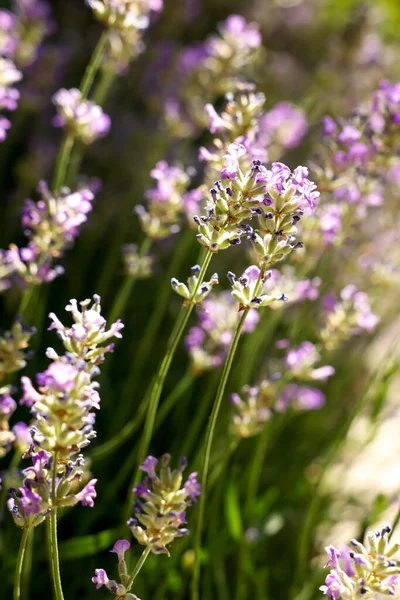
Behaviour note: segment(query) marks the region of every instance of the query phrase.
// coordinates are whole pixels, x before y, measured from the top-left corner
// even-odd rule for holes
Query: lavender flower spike
[[[74,88],[69,90],[61,89],[53,96],[53,102],[57,108],[58,114],[53,121],[54,126],[64,127],[73,135],[81,139],[85,144],[89,144],[93,142],[98,138],[107,135],[110,128],[111,120],[103,111],[101,107],[97,105],[93,102],[82,98],[81,92]]]
[[[347,562],[333,546],[326,547],[329,559],[324,567],[333,567],[325,580],[325,584],[318,588],[330,599],[357,600],[361,598],[367,598],[396,595],[400,581],[400,563],[392,558],[400,549],[400,544],[390,545],[389,540],[391,528],[387,526],[380,531],[367,533],[367,545],[362,544],[356,540],[351,540],[352,549],[347,552]]]
[[[140,544],[148,546],[154,554],[169,554],[167,547],[175,538],[188,534],[188,530],[180,526],[186,523],[185,509],[196,502],[196,498],[200,495],[200,486],[196,478],[197,473],[192,473],[182,487],[182,474],[186,466],[186,460],[182,458],[178,469],[172,471],[169,466],[170,456],[166,454],[162,458],[158,476],[155,470],[158,461],[153,457],[148,457],[140,468],[148,474],[133,490],[137,497],[133,509],[133,517],[127,522],[134,536]]]

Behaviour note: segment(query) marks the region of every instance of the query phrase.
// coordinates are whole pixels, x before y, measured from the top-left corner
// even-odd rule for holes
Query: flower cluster
[[[151,239],[162,239],[176,233],[180,230],[179,223],[182,212],[185,210],[185,196],[190,180],[188,173],[184,171],[182,167],[178,166],[171,166],[164,160],[158,162],[155,167],[151,172],[151,176],[156,182],[155,187],[148,189],[146,193],[147,206],[137,205],[135,210],[140,220],[142,228],[147,237]]]
[[[38,50],[43,38],[51,31],[52,25],[50,14],[50,9],[47,3],[40,1],[20,0],[13,3],[15,14],[5,10],[0,10],[0,110],[12,111],[16,110],[20,95],[19,90],[13,86],[22,79],[22,74],[19,69],[30,65],[36,58]],[[0,143],[6,139],[8,130],[11,126],[10,120],[0,114]]]
[[[162,11],[163,5],[163,0],[86,0],[86,2],[93,11],[96,17],[109,28],[106,67],[120,71],[125,69],[133,57],[141,52],[143,48],[143,33],[150,24],[150,13],[158,13]]]
[[[210,192],[211,198],[207,205],[207,216],[195,217],[198,228],[197,240],[213,252],[238,244],[243,236],[250,239],[259,258],[260,266],[271,265],[282,260],[295,248],[303,244],[295,243],[296,226],[303,214],[312,212],[319,196],[315,184],[308,179],[308,170],[304,167],[297,167],[292,173],[288,167],[281,163],[273,163],[270,171],[258,160],[254,161],[250,170],[245,173],[241,172],[240,161],[247,151],[243,145],[235,143],[229,146],[225,159],[225,165],[221,172],[222,181],[217,181]],[[256,231],[244,221],[252,218],[257,215],[259,226]]]
[[[152,257],[145,255],[142,256],[139,252],[137,244],[125,244],[122,250],[125,269],[127,276],[136,279],[142,279],[147,278],[151,275],[153,263]]]
[[[193,303],[202,306],[203,300],[208,296],[211,291],[213,286],[219,283],[218,275],[214,273],[208,282],[199,282],[199,277],[201,269],[199,265],[194,265],[191,270],[192,274],[188,279],[186,285],[175,278],[171,278],[171,285],[173,290],[179,295],[184,298],[187,303]]]
[[[278,378],[272,377],[263,381],[257,386],[247,385],[243,387],[240,395],[236,393],[232,394],[231,401],[235,407],[235,411],[232,416],[232,430],[235,435],[246,438],[256,435],[261,432],[265,424],[274,414],[284,412],[290,408],[298,410],[317,410],[325,404],[325,397],[322,391],[313,387],[291,383],[286,384]]]
[[[26,364],[26,359],[29,355],[25,354],[24,350],[28,347],[30,339],[37,330],[22,323],[22,319],[17,319],[10,330],[3,332],[0,338],[0,381],[7,375],[24,368]]]
[[[79,228],[87,219],[87,215],[92,209],[93,192],[88,188],[84,188],[72,193],[68,188],[64,188],[58,193],[53,195],[45,182],[41,182],[39,186],[40,199],[36,202],[29,199],[25,202],[22,213],[22,224],[29,239],[28,245],[22,249],[12,244],[3,254],[2,258],[6,267],[4,275],[6,283],[4,287],[8,287],[12,279],[31,285],[36,285],[46,281],[50,281],[63,272],[62,266],[53,266],[53,260],[61,256],[64,251],[74,240],[79,234]]]
[[[112,337],[121,337],[122,322],[118,321],[107,330],[105,318],[101,315],[100,298],[95,296],[92,307],[89,300],[82,301],[80,311],[75,299],[65,308],[72,314],[74,325],[65,328],[54,314],[49,314],[53,322],[49,329],[56,329],[63,342],[65,354],[60,357],[52,347],[47,350],[47,355],[52,361],[48,368],[37,376],[38,390],[28,377],[22,377],[23,395],[21,403],[30,407],[33,419],[30,430],[32,443],[27,455],[31,457],[33,465],[25,470],[25,481],[19,491],[11,490],[10,509],[17,526],[34,526],[44,519],[50,507],[67,506],[80,502],[86,506],[93,506],[96,495],[95,486],[96,480],[92,479],[79,491],[75,490],[83,475],[83,458],[80,452],[96,435],[94,430],[95,416],[93,409],[99,409],[100,398],[97,383],[92,380],[99,372],[98,365],[103,361],[105,353],[113,350],[113,344],[102,345]]]
[[[236,299],[239,304],[239,310],[254,308],[258,308],[271,305],[275,301],[287,301],[287,297],[284,293],[277,297],[270,296],[264,292],[265,283],[268,279],[268,273],[262,273],[260,269],[255,264],[246,269],[242,275],[237,279],[233,272],[228,272],[228,277],[232,287],[232,296]]]
[[[364,331],[369,332],[373,331],[380,319],[371,311],[368,295],[363,292],[359,292],[354,285],[348,285],[341,291],[339,301],[333,296],[326,296],[323,301],[324,315],[325,315],[323,327],[320,331],[320,336],[321,340],[327,349],[331,350],[336,349],[339,345],[347,340],[354,335],[358,335]]]
[[[340,553],[334,546],[326,547],[329,559],[324,567],[331,567],[331,572],[326,576],[325,584],[319,588],[330,599],[356,600],[364,598],[378,598],[382,596],[395,596],[398,592],[398,587],[400,580],[400,564],[392,558],[400,549],[400,544],[390,544],[389,539],[391,528],[387,526],[380,531],[368,532],[367,537],[368,544],[364,545],[353,538],[350,542],[352,548]]]
[[[169,466],[170,456],[166,453],[161,459],[159,474],[158,476],[155,470],[159,460],[149,455],[140,468],[146,474],[142,482],[138,483],[133,491],[137,497],[133,509],[134,517],[129,520],[128,524],[134,536],[140,544],[148,546],[154,554],[169,554],[167,547],[174,539],[189,534],[188,529],[180,527],[186,523],[186,508],[192,506],[200,494],[200,486],[196,479],[197,473],[191,473],[186,481],[182,486],[182,476],[187,464],[186,459],[181,458],[178,469],[172,470]]]
[[[307,340],[299,346],[290,348],[281,363],[273,363],[273,371],[268,379],[262,380],[258,386],[244,386],[240,395],[236,393],[230,396],[235,409],[232,419],[232,429],[235,435],[242,437],[248,437],[258,434],[273,414],[285,411],[292,407],[298,410],[315,410],[324,406],[325,398],[324,394],[320,389],[303,384],[312,381],[324,382],[336,372],[330,364],[315,368],[320,359],[320,354],[316,346]],[[281,347],[287,347],[289,341],[281,340],[277,345]]]
[[[324,221],[328,220],[329,224],[323,223],[322,229],[329,238],[328,243],[334,240],[340,235],[344,235],[343,228],[350,228],[358,221],[366,216],[368,208],[382,205],[385,188],[389,189],[391,181],[396,183],[399,164],[397,147],[398,141],[400,116],[400,85],[382,81],[378,90],[374,93],[371,101],[354,111],[353,116],[346,120],[335,120],[328,116],[323,118],[323,133],[324,151],[318,165],[313,165],[321,183],[321,188],[326,194]],[[330,201],[333,195],[334,202]]]
[[[9,426],[9,420],[17,408],[17,404],[10,394],[11,389],[10,386],[5,386],[0,388],[0,458],[8,452],[14,441],[15,437]]]
[[[115,543],[111,551],[117,555],[118,559],[118,571],[120,579],[120,583],[114,580],[110,580],[105,570],[103,569],[96,569],[94,578],[92,576],[92,581],[98,590],[104,585],[113,594],[122,600],[140,600],[137,596],[129,592],[133,582],[129,574],[125,560],[125,552],[130,549],[130,544],[128,540],[121,539]]]
[[[60,89],[53,97],[53,102],[57,109],[58,114],[53,120],[54,125],[60,127],[65,127],[68,134],[78,138],[85,144],[90,144],[100,137],[106,136],[110,128],[111,121],[108,115],[105,114],[100,106],[89,100],[83,98],[81,92],[75,88],[70,89]]]
[[[204,113],[204,104],[222,96],[235,89],[239,79],[246,72],[246,68],[256,62],[261,44],[261,35],[257,25],[253,23],[247,23],[243,17],[238,15],[231,15],[218,28],[219,35],[210,36],[203,44],[196,44],[185,49],[181,52],[179,64],[181,84],[170,88],[165,104],[165,108],[167,123],[177,136],[184,136],[198,128],[203,128],[207,123]]]
[[[203,302],[202,307],[198,312],[199,324],[191,328],[185,340],[185,344],[191,359],[193,372],[197,375],[206,370],[221,367],[228,353],[239,318],[236,302],[227,290],[211,297]],[[258,312],[254,309],[250,309],[244,325],[243,333],[251,333],[255,328],[259,320]]]

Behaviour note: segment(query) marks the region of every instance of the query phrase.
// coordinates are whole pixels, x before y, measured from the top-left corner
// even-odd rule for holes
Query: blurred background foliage
[[[396,0],[197,0],[194,13],[187,10],[188,1],[165,0],[165,9],[146,34],[146,48],[125,74],[114,81],[104,107],[113,121],[110,135],[87,149],[81,172],[102,179],[102,189],[82,234],[63,259],[65,275],[42,287],[26,319],[41,331],[33,338],[34,356],[23,373],[32,376],[46,367],[45,348],[59,344],[45,326],[50,310],[61,316],[70,297],[80,299],[101,293],[103,313],[107,317],[124,279],[121,244],[140,241],[141,232],[132,207],[142,202],[154,163],[163,158],[198,167],[197,148],[209,139],[203,130],[182,137],[166,126],[162,91],[170,82],[174,58],[181,49],[210,35],[227,16],[235,12],[259,23],[263,38],[263,52],[249,77],[266,96],[268,109],[282,99],[304,107],[310,130],[300,146],[283,157],[289,165],[306,164],[314,156],[323,114],[345,116],[385,78],[399,78],[400,3]],[[383,318],[374,338],[365,335],[349,342],[331,358],[337,373],[325,387],[326,405],[319,411],[279,415],[265,434],[242,441],[232,454],[226,432],[231,410],[227,397],[219,420],[206,513],[206,530],[203,554],[202,595],[204,599],[312,600],[321,597],[323,545],[346,540],[385,518],[393,521],[399,506],[400,467],[394,445],[395,433],[381,434],[389,416],[395,420],[398,361],[396,351],[398,294],[371,286],[375,304],[384,307]],[[124,316],[125,332],[101,377],[101,408],[97,421],[98,437],[86,454],[93,457],[89,467],[98,480],[98,499],[93,509],[64,510],[59,527],[61,565],[66,600],[105,598],[108,592],[96,591],[90,580],[96,567],[115,569],[114,558],[107,553],[117,538],[131,535],[124,525],[129,482],[135,469],[140,426],[128,440],[104,456],[99,449],[104,442],[117,439],[123,425],[137,413],[137,408],[161,358],[180,303],[177,297],[165,296],[166,312],[154,344],[138,357],[147,323],[172,275],[184,280],[199,251],[194,236],[184,232],[156,246],[154,276],[137,283]],[[6,142],[0,149],[1,248],[21,241],[20,212],[23,200],[33,194],[39,180],[51,176],[61,133],[50,125],[54,110],[50,100],[57,88],[76,86],[102,29],[81,0],[52,0],[55,30],[45,43],[38,60],[26,74],[21,89],[21,101]],[[167,451],[177,458],[184,450],[192,468],[198,468],[198,455],[219,373],[211,372],[187,380],[184,394],[153,437],[150,453],[157,456]],[[229,385],[229,393],[257,380],[269,359],[280,355],[274,342],[288,336],[294,345],[314,337],[319,307],[311,302],[287,312],[281,322],[272,311],[262,317],[265,329],[243,339]],[[187,599],[194,541],[191,537],[175,542],[171,558],[150,556],[134,590],[141,599]],[[1,553],[0,598],[9,598],[19,535],[2,503],[1,510]],[[34,599],[50,595],[43,530],[38,526],[30,556],[33,574],[24,597]],[[325,259],[315,271],[328,289],[331,281],[350,282],[343,255],[341,261]],[[162,398],[162,405],[190,369],[183,344],[173,363]],[[372,65],[359,64],[358,52],[367,35],[377,36],[383,59]],[[214,267],[222,276],[228,268],[239,274],[249,260],[238,251],[234,257],[217,256]],[[12,289],[2,298],[1,323],[4,328],[11,324],[21,292]],[[248,481],[255,457],[262,458],[255,488]],[[374,459],[383,455],[392,468],[382,486],[383,469]],[[28,420],[27,409],[21,408],[18,417]],[[135,559],[139,556],[139,547],[133,543]],[[4,470],[13,456],[3,459]]]

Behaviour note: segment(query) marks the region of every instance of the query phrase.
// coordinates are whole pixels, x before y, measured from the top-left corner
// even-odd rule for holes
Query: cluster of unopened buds
[[[111,121],[108,115],[104,113],[101,107],[93,102],[82,97],[82,93],[77,89],[73,88],[69,90],[65,89],[60,89],[53,97],[53,102],[57,109],[58,114],[53,120],[54,125],[60,127],[65,127],[67,134],[76,137],[86,144],[90,144],[100,137],[106,136],[110,128]]]
[[[400,549],[400,544],[390,544],[389,540],[391,528],[387,526],[380,531],[367,533],[367,544],[364,545],[353,538],[349,547],[340,552],[333,546],[326,547],[329,559],[325,566],[332,568],[324,583],[319,589],[331,600],[341,599],[346,600],[360,600],[364,598],[378,598],[397,595],[400,581],[400,564],[393,558]]]
[[[10,490],[9,508],[17,525],[21,527],[30,527],[39,524],[46,516],[51,508],[72,505],[79,502],[86,506],[93,506],[96,495],[95,486],[96,480],[92,479],[78,492],[79,484],[83,478],[83,458],[80,452],[96,435],[94,430],[95,416],[93,409],[98,410],[100,401],[97,383],[92,380],[99,372],[98,366],[104,359],[104,354],[113,350],[113,345],[107,342],[113,337],[121,337],[122,322],[118,321],[107,330],[105,318],[101,315],[100,298],[95,296],[92,306],[89,299],[81,302],[79,310],[76,300],[72,300],[66,308],[72,315],[74,323],[71,327],[65,327],[54,314],[49,314],[53,322],[49,329],[56,329],[64,345],[65,354],[60,356],[50,347],[46,354],[52,361],[48,368],[37,376],[38,390],[28,377],[22,377],[23,396],[20,402],[31,408],[32,420],[30,427],[32,443],[25,456],[32,459],[32,466],[25,469],[25,480],[19,490]]]
[[[160,460],[159,475],[155,472],[159,460],[149,455],[140,468],[146,474],[142,481],[136,485],[133,491],[137,497],[133,509],[133,517],[127,522],[138,543],[146,546],[155,554],[169,554],[167,547],[175,538],[184,536],[189,533],[187,528],[182,527],[186,522],[186,509],[194,504],[200,494],[200,486],[196,479],[197,473],[191,473],[185,483],[183,483],[183,473],[187,466],[187,459],[181,458],[177,469],[171,470],[170,465],[170,455],[164,454]]]
[[[203,302],[198,311],[199,324],[191,328],[185,340],[185,344],[191,358],[193,374],[198,375],[207,370],[220,367],[226,358],[240,317],[237,304],[229,291],[214,294]],[[243,334],[250,333],[254,330],[259,320],[259,313],[254,309],[249,309],[243,329]]]
[[[187,285],[179,281],[175,278],[171,278],[171,285],[173,290],[179,295],[184,298],[187,304],[192,303],[197,304],[201,306],[203,301],[210,293],[214,285],[218,285],[219,281],[218,275],[215,273],[211,276],[210,280],[206,282],[199,282],[199,276],[201,272],[201,268],[198,264],[191,268],[192,275],[187,279]]]
[[[12,282],[33,285],[52,280],[58,275],[63,273],[63,268],[57,265],[53,267],[53,260],[61,256],[79,234],[81,225],[86,222],[88,213],[92,210],[93,192],[88,186],[72,193],[67,187],[54,194],[50,191],[46,182],[42,181],[39,186],[40,199],[36,202],[30,199],[26,200],[22,212],[22,224],[29,241],[26,247],[20,248],[13,244],[7,250],[2,252],[2,259],[7,268],[4,272],[5,288],[9,287]]]
[[[9,374],[13,373],[22,369],[26,366],[26,359],[30,356],[25,351],[28,347],[32,335],[36,332],[35,328],[30,327],[23,323],[21,318],[18,318],[9,331],[2,332],[0,336],[0,381]]]
[[[229,146],[225,159],[225,165],[221,172],[222,181],[217,181],[210,192],[211,198],[206,207],[207,215],[195,218],[198,228],[197,240],[210,250],[216,252],[240,243],[243,236],[250,239],[259,258],[260,264],[271,265],[284,259],[294,248],[301,247],[302,243],[295,243],[296,226],[305,212],[311,213],[319,196],[315,184],[308,179],[308,170],[304,167],[297,167],[292,173],[288,167],[281,163],[273,163],[270,171],[258,160],[254,161],[250,170],[243,174],[240,168],[240,161],[247,151],[243,145],[235,143]],[[245,221],[257,216],[259,225],[257,231]]]
[[[233,272],[228,272],[228,278],[232,286],[232,296],[236,299],[239,304],[239,310],[243,310],[253,308],[258,308],[269,305],[276,301],[287,301],[287,297],[284,293],[277,297],[271,296],[263,292],[265,282],[268,278],[268,273],[263,273],[255,264],[246,269],[242,275],[237,279]]]
[[[333,296],[327,296],[323,299],[324,317],[324,322],[320,332],[320,337],[323,344],[328,350],[334,350],[341,344],[353,336],[359,335],[363,332],[369,333],[374,330],[380,319],[372,312],[368,295],[364,292],[359,292],[353,284],[344,287],[340,293],[340,299],[337,299]]]

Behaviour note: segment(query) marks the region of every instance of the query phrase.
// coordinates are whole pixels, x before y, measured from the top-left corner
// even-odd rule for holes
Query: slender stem
[[[151,550],[150,546],[147,546],[145,550],[143,552],[130,577],[126,586],[127,590],[130,590],[134,581],[144,564],[146,560],[149,555]]]
[[[26,314],[28,307],[31,302],[32,299],[35,292],[36,286],[32,285],[31,286],[24,290],[17,311],[17,316],[23,316]]]
[[[168,304],[167,300],[171,292],[170,278],[176,274],[182,262],[187,254],[187,249],[193,239],[193,235],[190,230],[182,239],[175,251],[164,282],[157,296],[157,301],[147,325],[135,355],[135,359],[122,391],[121,402],[121,410],[117,411],[118,423],[123,423],[131,408],[130,400],[134,394],[136,387],[141,380],[140,374],[147,359],[153,348],[157,333],[165,315]],[[147,403],[147,399],[145,397],[142,402]]]
[[[81,92],[83,98],[87,98],[94,80],[96,76],[98,70],[102,62],[108,39],[108,30],[105,30],[101,36],[87,66],[79,88]]]
[[[51,555],[52,573],[54,591],[56,600],[64,600],[61,581],[59,563],[59,558],[57,536],[57,517],[56,494],[56,483],[58,460],[58,453],[56,452],[53,457],[52,477],[51,510],[49,520],[49,525],[47,531],[49,537],[50,551]]]
[[[22,534],[17,560],[14,582],[14,589],[13,600],[20,600],[21,594],[21,578],[23,566],[25,551],[29,535],[30,535],[31,530],[30,526],[23,529]]]
[[[116,319],[121,317],[129,301],[132,291],[134,284],[136,280],[134,277],[126,277],[123,282],[110,311],[109,319],[112,324]],[[140,247],[139,252],[139,256],[142,257],[148,252],[151,246],[152,242],[151,238],[145,237]]]
[[[34,542],[35,528],[31,528],[31,532],[29,536],[26,548],[25,557],[22,575],[22,600],[27,600],[30,596],[30,585],[32,569],[33,555]]]
[[[213,251],[208,251],[204,259],[198,278],[198,282],[188,303],[185,302],[182,306],[173,330],[168,341],[166,353],[155,376],[151,385],[151,389],[142,439],[139,446],[138,459],[138,466],[130,488],[133,486],[140,476],[140,471],[139,466],[143,461],[147,453],[153,431],[159,401],[163,388],[171,363],[183,334],[192,311],[195,305],[193,301],[199,288],[202,283],[213,254]]]
[[[195,551],[195,556],[194,569],[192,583],[192,600],[199,600],[200,560],[201,542],[207,486],[208,473],[213,439],[217,420],[222,400],[240,337],[248,312],[248,310],[244,310],[237,326],[224,367],[212,410],[206,434],[204,456],[203,460],[201,486],[202,493],[200,497],[198,518],[196,528]]]
[[[74,137],[71,133],[67,133],[64,137],[57,158],[52,188],[54,193],[57,193],[62,187],[65,183],[66,174],[74,141]]]

